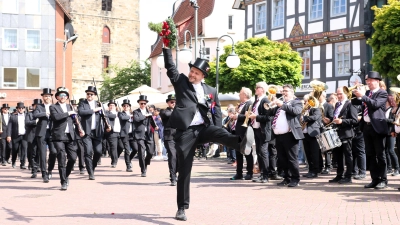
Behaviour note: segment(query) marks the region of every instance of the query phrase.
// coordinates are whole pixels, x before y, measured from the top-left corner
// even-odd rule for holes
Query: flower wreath
[[[176,47],[177,38],[178,38],[176,26],[172,18],[168,18],[167,20],[160,23],[155,23],[149,22],[148,25],[149,29],[158,33],[162,38],[163,43],[165,47],[171,48],[171,49]]]

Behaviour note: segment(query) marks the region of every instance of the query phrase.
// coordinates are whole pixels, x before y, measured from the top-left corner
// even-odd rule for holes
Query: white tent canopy
[[[161,92],[157,90],[146,85],[143,85],[131,91],[129,95],[116,99],[117,105],[121,105],[124,99],[129,99],[131,104],[134,109],[139,107],[137,103],[137,99],[138,100],[140,95],[146,95],[149,102],[148,104],[152,104],[155,105],[156,103],[165,102],[165,98],[163,93],[162,95]]]

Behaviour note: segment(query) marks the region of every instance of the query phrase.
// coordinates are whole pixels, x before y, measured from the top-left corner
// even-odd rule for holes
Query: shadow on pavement
[[[8,220],[15,221],[21,221],[25,222],[30,223],[31,219],[19,214],[13,210],[12,209],[8,209],[4,207],[2,209],[7,212],[10,216],[13,216],[9,218],[5,218]]]

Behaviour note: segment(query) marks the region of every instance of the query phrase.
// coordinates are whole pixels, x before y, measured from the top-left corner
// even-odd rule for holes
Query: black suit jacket
[[[116,118],[118,117],[121,129],[122,131],[121,119],[120,121],[119,116],[121,112],[117,112],[117,114],[114,114],[109,111],[106,112],[108,119],[109,123],[111,127],[111,131],[109,132],[105,131],[105,136],[108,137],[118,137],[121,131],[117,132],[114,131],[114,127]]]
[[[153,135],[151,132],[150,125],[150,121],[151,117],[145,117],[141,112],[140,108],[137,109],[133,111],[134,117],[133,122],[135,126],[135,130],[133,131],[135,139],[140,140],[153,140]],[[147,110],[146,108],[147,113],[149,113]]]
[[[28,112],[25,118],[25,124],[26,132],[25,137],[24,137],[27,142],[33,142],[33,141],[35,137],[36,125],[36,120],[33,116],[33,112]]]
[[[89,102],[86,100],[79,102],[78,109],[78,113],[80,117],[81,115],[81,123],[82,127],[85,132],[86,135],[89,135],[91,132],[92,120],[92,116],[94,112],[90,107]],[[95,112],[95,120],[96,122],[95,135],[97,139],[101,139],[103,137],[104,131],[101,121],[100,115],[99,112]],[[97,106],[97,101],[94,102],[95,106]]]
[[[302,131],[301,126],[299,122],[299,116],[301,113],[303,106],[300,100],[291,100],[288,104],[284,104],[281,106],[281,110],[284,110],[286,113],[286,118],[288,122],[289,126],[290,129],[296,140],[304,139],[304,135]],[[268,110],[268,115],[272,116],[274,117],[278,109],[278,107],[273,108]]]
[[[186,130],[190,125],[198,108],[206,124],[213,124],[217,126],[222,127],[222,116],[219,99],[215,88],[211,87],[206,84],[202,83],[202,88],[203,86],[205,96],[212,94],[215,105],[211,118],[212,118],[212,123],[206,115],[210,112],[210,108],[212,103],[211,101],[206,101],[206,104],[200,104],[196,96],[196,92],[193,86],[189,81],[188,77],[183,74],[179,74],[174,64],[170,49],[163,49],[165,66],[167,70],[167,74],[174,88],[176,96],[176,106],[170,118],[170,122],[171,126],[180,130]]]
[[[132,124],[132,131],[133,133],[135,129],[134,128],[133,121],[131,122],[129,121],[131,117],[132,116],[127,115],[125,111],[123,111],[118,113],[118,116],[120,120],[121,128],[120,137],[125,137],[129,135],[129,129]]]
[[[73,125],[73,121],[71,117],[68,113],[68,111],[73,111],[73,110],[70,104],[66,104],[67,110],[65,113],[58,102],[50,106],[50,115],[52,119],[53,123],[52,132],[52,140],[55,141],[63,141],[68,140],[65,135],[65,131],[68,123],[69,132],[71,136],[72,140],[75,140],[75,129]]]
[[[334,115],[334,106],[333,106],[327,102],[326,101],[323,105],[324,111],[324,116],[325,118],[329,118],[331,122],[332,122]],[[324,125],[326,125],[325,122]]]
[[[246,117],[245,114],[248,111],[249,107],[254,103],[250,100],[248,100],[244,105],[239,113],[237,117],[237,120],[235,128],[235,134],[241,136],[239,137],[244,137],[245,133],[246,135],[247,128],[242,126],[244,123]],[[251,121],[249,118],[247,125],[250,126],[251,122]]]
[[[35,118],[39,119],[36,128],[35,136],[37,136],[41,137],[46,135],[47,124],[49,127],[50,131],[52,127],[52,122],[50,117],[47,116],[44,104],[38,104],[33,112],[34,119]]]
[[[343,106],[338,116],[338,118],[342,118],[342,123],[340,124],[336,124],[333,126],[338,128],[337,132],[340,139],[345,139],[352,138],[354,135],[353,125],[356,125],[358,121],[357,116],[357,109],[353,106],[349,100],[347,100]]]
[[[378,92],[372,94],[371,98],[368,97],[370,90],[368,90],[364,96],[362,96],[361,100],[357,99],[357,98],[352,100],[352,104],[358,105],[362,104],[362,112],[364,112],[365,108],[364,102],[368,108],[368,114],[370,118],[373,129],[379,134],[386,135],[388,131],[388,126],[386,121],[385,112],[385,106],[387,99],[388,95],[386,91],[378,88]],[[362,113],[362,118],[360,128],[362,131],[365,125],[364,117],[364,113]]]
[[[260,100],[260,103],[258,109],[258,116],[256,117],[256,121],[261,123],[260,124],[261,131],[265,136],[266,141],[271,141],[272,138],[271,123],[273,116],[269,115],[267,110],[265,109],[264,104],[267,103],[267,104],[270,103],[270,102],[266,96],[264,98]]]
[[[169,122],[171,121],[169,120],[172,114],[173,110],[172,108],[168,107],[166,109],[162,109],[160,112],[160,116],[162,120],[162,123],[165,124],[164,127],[164,133],[163,131],[164,136],[164,140],[169,141],[174,139],[174,136],[176,132],[176,129],[171,126]]]
[[[307,122],[307,133],[312,137],[314,137],[320,134],[320,129],[322,125],[322,113],[320,108],[311,108],[308,116],[304,116],[303,118],[304,122]]]
[[[8,125],[10,120],[11,114],[8,114],[5,116],[1,113],[2,125],[2,129],[3,133],[1,134],[1,138],[5,139],[7,137],[7,133]],[[6,126],[5,119],[6,116],[8,116],[8,122]]]
[[[12,140],[18,138],[19,134],[18,114],[11,114],[11,116],[8,124],[7,133],[7,137],[11,137]],[[25,117],[23,122],[24,128],[25,126]],[[26,114],[24,112],[24,118],[25,116],[26,118]],[[26,135],[26,132],[25,133]]]

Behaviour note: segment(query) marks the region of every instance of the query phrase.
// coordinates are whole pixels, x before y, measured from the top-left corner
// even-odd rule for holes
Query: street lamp
[[[232,50],[231,54],[227,57],[226,62],[227,66],[230,68],[237,68],[240,64],[240,59],[236,53],[234,51],[234,42],[231,36],[227,35],[224,35],[217,39],[217,45],[216,52],[217,50],[216,68],[216,86],[217,94],[219,91],[219,42],[221,38],[225,37],[229,37],[232,41]]]
[[[191,6],[194,8],[195,12],[195,49],[194,47],[195,55],[195,60],[197,57],[197,49],[198,33],[198,11],[199,7],[197,3],[197,0],[190,0]]]
[[[191,50],[192,46],[192,35],[190,31],[188,30],[186,30],[184,34],[184,46],[180,51],[179,53],[180,57],[180,62],[185,64],[189,63],[192,59],[192,54]],[[190,41],[189,48],[187,48],[187,44],[186,39],[188,33],[190,36]]]

